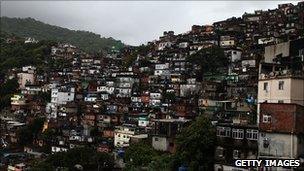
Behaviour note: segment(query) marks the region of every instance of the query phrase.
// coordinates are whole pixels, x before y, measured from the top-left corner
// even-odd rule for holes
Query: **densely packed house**
[[[73,45],[60,43],[51,48],[51,56],[55,59],[63,59],[69,61],[71,67],[61,67],[38,75],[36,66],[27,66],[9,71],[7,77],[18,79],[20,93],[11,96],[11,113],[22,117],[1,117],[1,149],[18,141],[15,132],[38,116],[45,116],[44,129],[53,128],[60,130],[51,140],[40,137],[32,144],[38,149],[48,144],[52,154],[73,148],[88,145],[96,147],[97,151],[114,152],[128,148],[131,143],[149,139],[152,146],[156,150],[174,153],[176,149],[174,139],[181,129],[186,126],[200,114],[209,117],[216,128],[217,141],[214,170],[249,170],[253,168],[235,168],[233,161],[237,159],[279,159],[303,158],[304,150],[304,74],[304,1],[297,4],[280,4],[277,9],[247,13],[238,18],[234,17],[208,25],[194,25],[189,32],[176,35],[173,31],[165,31],[163,35],[145,45],[145,50],[141,51],[134,47],[128,46],[119,51],[114,50],[93,55],[85,53]],[[221,47],[228,62],[223,67],[217,68],[219,72],[200,72],[200,65],[190,62],[189,58],[209,48]],[[50,94],[50,100],[45,103],[33,99],[34,95],[44,92]],[[133,54],[137,54],[128,66],[123,62]],[[35,40],[27,39],[26,43],[35,43]],[[297,58],[300,65],[294,67]]]

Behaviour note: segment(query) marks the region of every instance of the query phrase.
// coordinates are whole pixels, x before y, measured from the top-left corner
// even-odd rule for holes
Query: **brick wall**
[[[261,131],[277,132],[286,133],[294,132],[295,133],[303,133],[304,131],[303,122],[304,124],[304,107],[299,105],[293,104],[266,103],[262,103],[260,107],[260,122],[259,126]],[[269,123],[264,123],[263,120],[263,115],[270,115],[271,117],[271,122]]]

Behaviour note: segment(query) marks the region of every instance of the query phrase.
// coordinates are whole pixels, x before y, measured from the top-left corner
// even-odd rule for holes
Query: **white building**
[[[268,37],[264,38],[259,38],[258,40],[258,44],[266,44],[273,43],[277,43],[278,41],[276,38],[272,37]]]
[[[241,60],[242,51],[238,49],[230,49],[224,52],[226,53],[228,58],[229,58],[231,62],[236,62],[240,60]]]
[[[159,50],[163,50],[168,47],[171,47],[173,43],[171,42],[161,42],[160,44],[159,42],[158,49]]]
[[[195,91],[196,93],[198,89],[196,84],[181,84],[180,87],[180,95],[181,97],[185,97],[195,93]]]
[[[75,95],[75,88],[73,87],[62,87],[60,88],[53,88],[51,92],[51,103],[58,104],[66,104],[67,102],[74,101]]]
[[[262,76],[258,83],[258,103],[268,102],[269,103],[295,103],[304,106],[304,79],[289,77],[279,77],[267,78]]]
[[[155,76],[168,75],[170,75],[170,70],[155,70],[154,73]]]
[[[149,122],[148,118],[146,117],[139,117],[138,122],[138,126],[140,127],[144,127],[148,126]]]
[[[118,126],[115,128],[114,135],[114,146],[117,147],[128,147],[130,142],[130,140],[133,136],[133,138],[138,138],[138,137],[142,138],[146,138],[149,136],[146,134],[141,134],[136,130],[136,126],[134,125],[121,125],[123,126]]]
[[[21,91],[22,94],[28,94],[32,95],[37,94],[42,91],[45,92],[46,90],[37,85],[26,85],[24,89],[22,90]]]
[[[97,94],[87,94],[87,95],[84,99],[85,102],[96,102],[97,98],[98,100]]]
[[[26,66],[22,67],[22,69],[23,72],[34,73],[36,71],[36,67],[32,66]]]
[[[188,42],[182,42],[180,43],[179,44],[179,48],[186,48],[190,45],[189,44]]]
[[[235,41],[233,37],[227,36],[221,36],[220,39],[220,46],[223,47],[229,47],[234,46],[236,42]]]
[[[38,43],[39,41],[34,38],[29,37],[25,39],[24,43]]]
[[[169,69],[169,63],[164,63],[166,64],[155,64],[155,70],[160,70]]]
[[[68,147],[62,146],[53,146],[52,145],[51,150],[53,154],[59,152],[64,152],[68,151]]]
[[[97,87],[97,92],[105,92],[109,94],[113,94],[115,89],[114,84],[113,86],[107,85],[101,85]]]
[[[107,93],[101,93],[100,96],[101,99],[104,100],[108,100],[109,98],[109,94]]]
[[[19,86],[20,89],[24,89],[26,84],[34,84],[35,80],[35,74],[33,73],[21,72],[23,73],[19,73],[17,74]]]
[[[14,105],[18,106],[27,104],[26,103],[26,97],[25,99],[24,95],[20,94],[16,94],[12,96],[11,99],[11,103],[12,107]]]
[[[60,105],[64,105],[68,102],[74,101],[75,95],[75,88],[73,87],[69,87],[63,86],[61,87],[53,87],[51,90],[51,103],[47,104],[46,109],[47,113],[49,113],[49,117],[52,118],[56,118],[58,114],[58,108]]]
[[[158,76],[163,75],[170,75],[169,64],[170,63],[165,63],[163,64],[155,64],[155,66],[154,75]]]

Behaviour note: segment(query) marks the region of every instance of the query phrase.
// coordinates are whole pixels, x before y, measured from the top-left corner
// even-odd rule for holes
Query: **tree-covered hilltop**
[[[11,36],[6,35],[8,34],[1,31],[0,48],[1,48],[0,53],[0,77],[10,69],[15,68],[19,68],[28,65],[33,65],[41,68],[45,68],[48,64],[44,63],[49,60],[48,56],[50,55],[51,47],[51,46],[56,44],[56,42],[46,41],[41,41],[38,43],[30,44],[26,44],[22,38],[18,37],[14,37],[15,41],[12,43],[6,43],[6,38]]]
[[[32,37],[38,40],[51,40],[66,43],[70,43],[77,46],[83,50],[90,52],[95,52],[101,50],[106,50],[112,48],[113,46],[117,49],[121,49],[124,45],[121,41],[111,38],[104,38],[97,34],[91,32],[85,31],[77,31],[64,28],[47,24],[36,20],[32,18],[15,18],[1,17],[1,30],[10,34],[14,34],[20,37]]]

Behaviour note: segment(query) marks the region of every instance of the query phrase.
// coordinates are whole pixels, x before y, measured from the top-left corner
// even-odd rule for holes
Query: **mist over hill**
[[[1,17],[1,31],[9,34],[13,34],[20,37],[32,37],[38,40],[52,40],[60,42],[65,42],[70,43],[77,46],[83,50],[89,52],[95,52],[101,50],[107,50],[113,47],[117,49],[123,48],[124,44],[120,40],[116,40],[112,38],[107,38],[101,37],[101,35],[86,31],[72,30],[65,28],[44,23],[40,21],[36,20],[32,18],[17,18]]]

